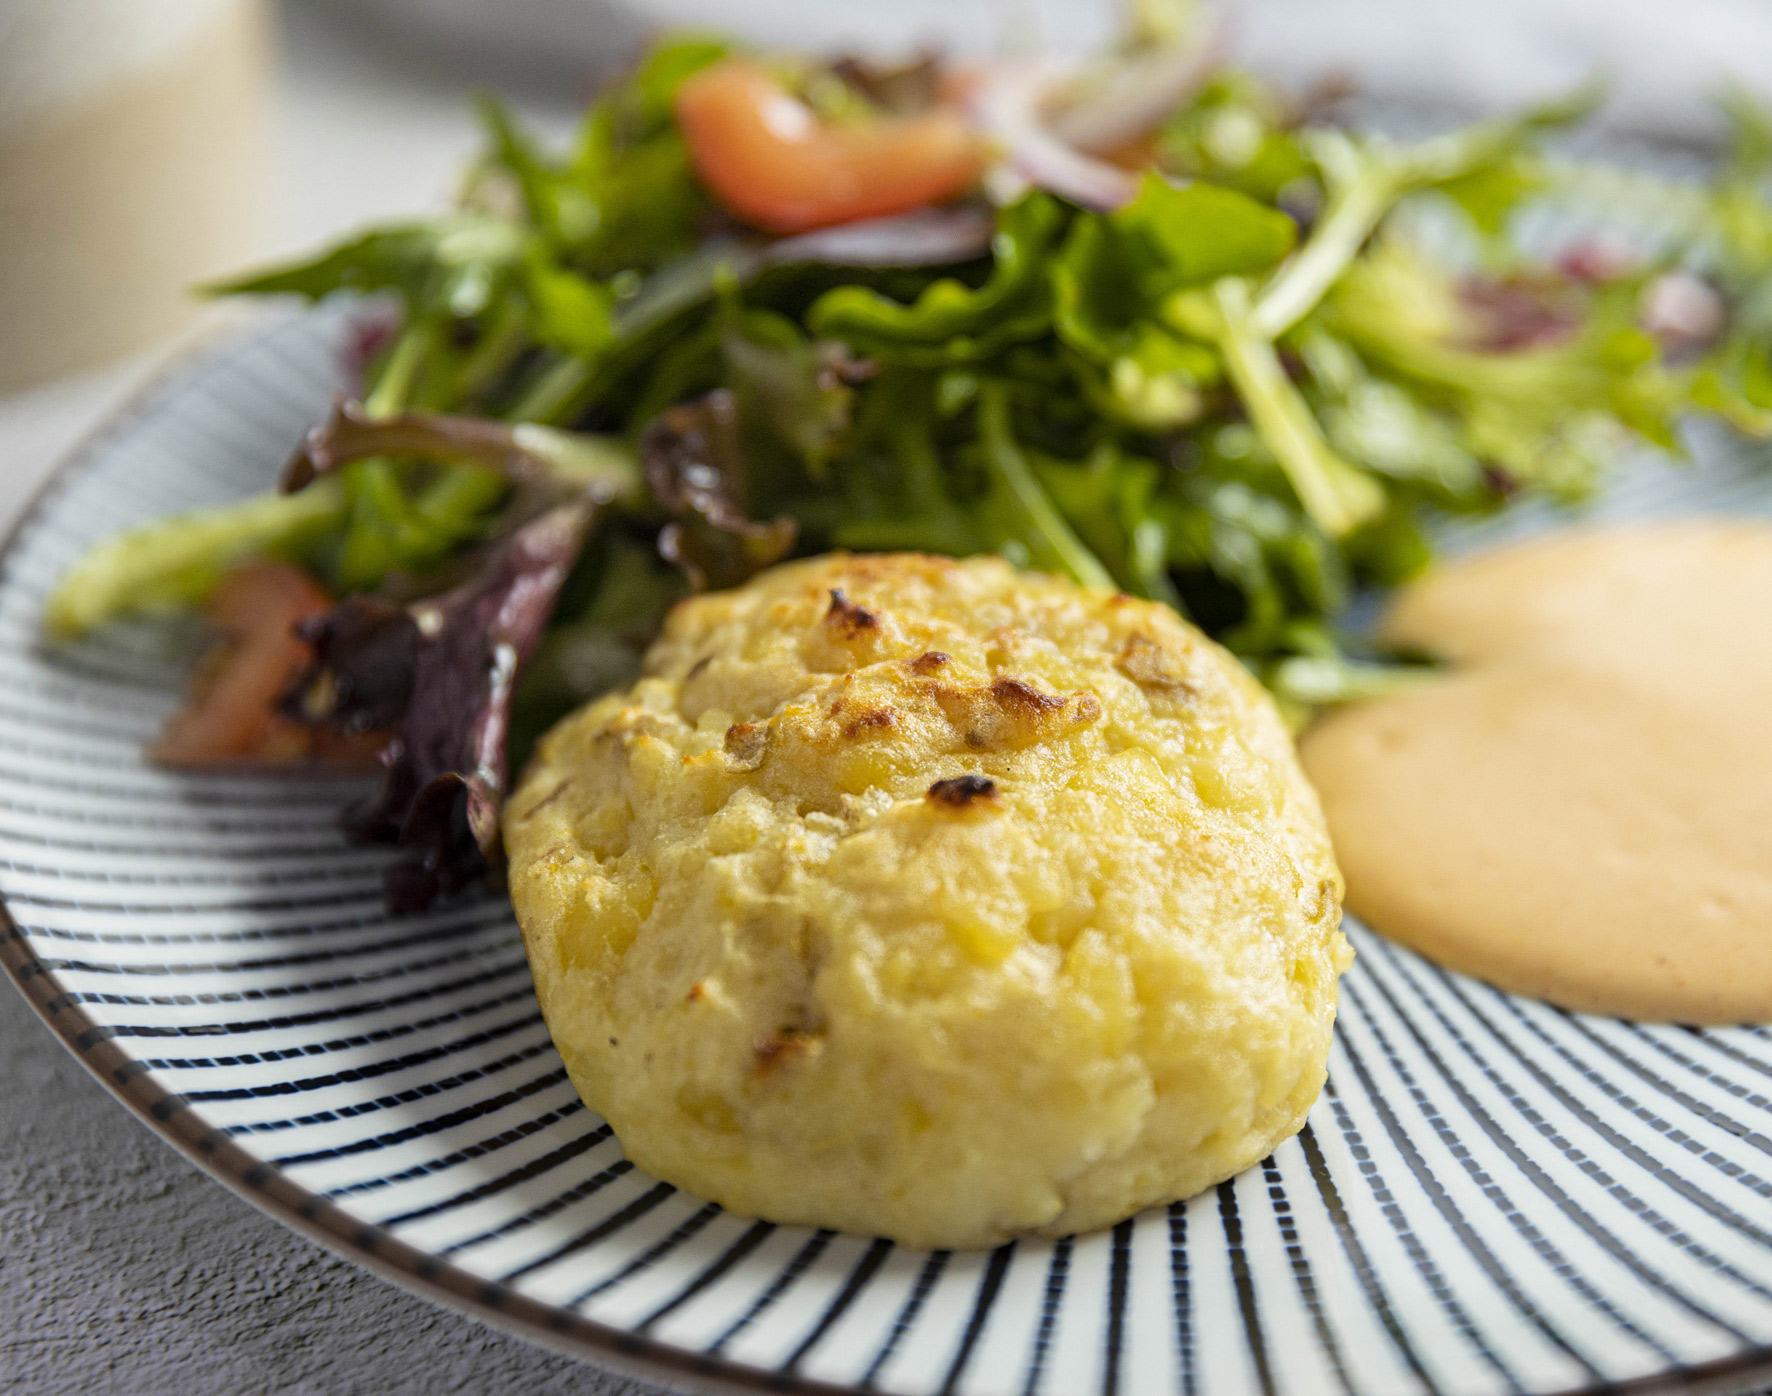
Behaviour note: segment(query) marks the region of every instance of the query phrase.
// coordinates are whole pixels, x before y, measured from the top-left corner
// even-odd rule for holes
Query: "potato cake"
[[[672,613],[638,683],[566,718],[542,743],[506,817],[511,886],[545,1016],[578,1091],[609,1120],[636,1165],[740,1213],[953,1248],[1092,1228],[1205,1188],[1253,1163],[1299,1128],[1324,1079],[1340,974],[1352,956],[1339,930],[1341,884],[1318,805],[1270,699],[1233,658],[1161,605],[1019,572],[997,559],[836,555],[780,566],[736,590],[689,599]]]

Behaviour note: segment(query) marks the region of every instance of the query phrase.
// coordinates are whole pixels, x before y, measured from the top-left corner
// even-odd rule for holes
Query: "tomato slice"
[[[771,231],[789,233],[903,212],[958,195],[977,181],[984,164],[984,145],[976,132],[952,111],[938,110],[919,116],[840,126],[822,124],[813,111],[758,65],[741,59],[723,59],[691,77],[679,88],[675,112],[697,173],[726,208],[743,221]]]
[[[219,642],[198,668],[185,703],[173,714],[149,755],[157,764],[180,767],[279,766],[316,763],[343,769],[371,768],[386,734],[373,734],[361,739],[341,739],[281,716],[276,706],[312,655],[309,646],[294,633],[297,623],[331,609],[332,598],[300,569],[282,562],[258,561],[237,568],[221,580],[204,612],[220,635]]]

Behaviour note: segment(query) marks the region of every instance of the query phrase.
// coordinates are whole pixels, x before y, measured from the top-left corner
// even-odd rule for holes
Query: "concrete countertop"
[[[0,1387],[23,1396],[158,1396],[162,1393],[437,1396],[443,1393],[523,1392],[525,1396],[643,1396],[654,1391],[553,1354],[418,1298],[325,1251],[260,1213],[186,1162],[112,1099],[9,988],[0,989]]]

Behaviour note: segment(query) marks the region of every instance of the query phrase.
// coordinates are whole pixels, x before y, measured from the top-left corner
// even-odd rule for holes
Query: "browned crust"
[[[783,1066],[811,1054],[818,1045],[817,1040],[811,1035],[794,1029],[784,1029],[758,1039],[754,1047],[756,1062],[755,1070],[759,1076],[767,1076]]]
[[[1187,680],[1180,660],[1173,652],[1143,633],[1135,632],[1126,639],[1116,660],[1116,669],[1142,687],[1177,693],[1192,692],[1192,687]]]
[[[931,784],[924,797],[929,804],[952,810],[967,810],[983,806],[1000,804],[1000,790],[992,779],[978,774],[969,773],[939,780]]]
[[[824,617],[825,624],[844,639],[856,639],[879,632],[881,626],[879,613],[849,600],[843,588],[831,588],[830,593],[830,606]]]

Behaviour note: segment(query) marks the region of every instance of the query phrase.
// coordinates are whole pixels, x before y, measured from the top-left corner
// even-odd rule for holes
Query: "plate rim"
[[[806,1396],[858,1396],[862,1388],[705,1356],[535,1300],[505,1286],[483,1281],[370,1223],[365,1223],[246,1151],[222,1131],[202,1124],[183,1098],[159,1085],[78,1005],[59,1001],[67,996],[54,971],[39,961],[0,892],[0,966],[24,1000],[70,1055],[148,1130],[214,1181],[270,1218],[330,1252],[418,1296],[558,1354],[599,1365],[611,1373],[714,1396],[753,1392],[802,1393]],[[226,355],[319,310],[311,305],[219,328],[166,354],[143,382],[59,458],[0,536],[0,575],[62,487],[159,408],[185,379]],[[1732,1396],[1772,1383],[1771,1343],[1723,1358],[1615,1382],[1564,1388],[1547,1396]]]

